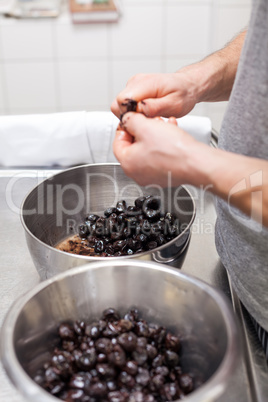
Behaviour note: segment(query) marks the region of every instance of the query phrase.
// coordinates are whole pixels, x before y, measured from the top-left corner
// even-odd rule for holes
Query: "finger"
[[[176,104],[172,102],[171,96],[162,96],[164,97],[154,99],[150,98],[139,101],[137,105],[137,111],[144,114],[145,116],[150,117],[162,116],[163,117],[168,117],[171,115],[176,115],[178,114],[178,110],[176,108]]]
[[[171,116],[168,120],[168,123],[178,126],[177,121],[175,117]]]
[[[125,113],[131,111],[137,111],[138,102],[134,96],[130,94],[129,96],[121,98],[120,95],[116,98],[117,106],[118,104],[119,114],[120,112],[119,117]],[[117,111],[117,107],[115,104],[116,109]]]
[[[127,132],[121,129],[117,129],[115,137],[113,144],[113,151],[115,155],[119,162],[120,162],[128,148],[133,144],[134,139],[132,135],[131,135]]]
[[[161,119],[157,118],[152,119],[147,117],[142,114],[138,113],[129,112],[124,115],[121,123],[124,130],[131,134],[134,138],[138,140],[149,134],[154,130],[157,132],[164,129],[165,122]],[[163,128],[159,128],[163,126]]]
[[[118,103],[116,99],[114,99],[112,103],[110,108],[113,113],[119,118],[120,118],[121,113]]]
[[[171,115],[166,110],[168,104],[165,100],[160,98],[161,99],[152,99],[144,100],[137,102],[136,112],[141,113],[148,117],[158,117],[161,115],[164,117],[169,117],[165,114]],[[127,106],[126,106],[129,99],[130,98],[125,98],[121,103],[117,103],[119,102],[115,98],[111,105],[111,111],[119,118],[125,113],[127,112]]]
[[[150,105],[150,101],[162,96],[161,93],[163,92],[162,87],[161,74],[138,74],[131,77],[128,81],[125,89],[124,89],[118,94],[116,98],[121,114],[125,113],[127,112],[126,105],[128,100],[133,100],[137,102],[137,106],[136,111],[145,114],[146,116],[153,117],[160,114],[154,112],[154,109],[152,110]],[[149,100],[149,102],[147,105],[147,100]],[[164,85],[164,89],[166,88]]]
[[[145,106],[143,103],[144,99],[157,97],[158,89],[157,80],[158,74],[137,74],[129,78],[125,88],[119,93],[116,98],[121,114],[127,112],[125,105],[128,100],[134,100],[138,103],[137,107],[137,111],[144,113],[143,108]]]

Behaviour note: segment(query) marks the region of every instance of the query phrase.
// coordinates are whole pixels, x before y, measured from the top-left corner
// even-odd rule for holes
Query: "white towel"
[[[113,154],[112,145],[114,136],[119,120],[114,116],[112,112],[103,112],[99,111],[93,112],[80,111],[78,112],[72,112],[36,115],[0,116],[0,166],[7,167],[43,167],[56,166],[65,167],[87,163],[114,162],[116,160]],[[209,118],[205,117],[188,115],[182,118],[178,119],[178,125],[189,133],[198,140],[208,144],[210,142],[211,130],[211,122]]]

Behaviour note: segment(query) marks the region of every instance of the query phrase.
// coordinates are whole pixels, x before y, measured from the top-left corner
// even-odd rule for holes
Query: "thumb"
[[[124,114],[121,124],[122,124],[123,129],[133,136],[135,140],[139,141],[138,140],[143,138],[153,130],[153,129],[158,130],[159,128],[159,124],[165,124],[164,121],[160,121],[155,119],[147,118],[144,114],[132,112],[127,112],[129,113]]]
[[[164,98],[152,99],[154,98],[149,98],[138,102],[137,107],[137,112],[142,113],[146,116],[149,117],[153,117],[160,116],[167,117],[167,114],[169,114],[167,110],[168,106],[166,101]]]

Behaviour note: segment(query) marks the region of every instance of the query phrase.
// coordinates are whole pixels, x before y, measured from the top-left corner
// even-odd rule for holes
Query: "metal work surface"
[[[191,274],[220,289],[232,302],[242,329],[244,348],[244,355],[236,373],[223,396],[218,400],[222,402],[261,402],[268,401],[268,371],[263,352],[260,347],[252,325],[247,315],[233,291],[224,268],[221,264],[215,248],[214,239],[214,226],[216,217],[213,198],[209,193],[191,188],[197,207],[197,215],[193,225],[191,239],[187,251],[177,264],[183,272]],[[25,240],[23,228],[20,221],[19,210],[22,201],[29,191],[39,182],[57,171],[33,170],[18,170],[14,171],[0,170],[0,253],[1,257],[0,264],[0,298],[1,302],[0,317],[0,327],[9,308],[18,296],[26,292],[41,281],[31,259]],[[23,402],[23,398],[15,389],[7,377],[1,364],[0,366],[0,401],[15,402]]]

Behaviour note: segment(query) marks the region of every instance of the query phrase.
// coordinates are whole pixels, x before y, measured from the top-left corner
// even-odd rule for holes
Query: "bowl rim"
[[[32,188],[27,194],[24,198],[21,204],[20,211],[20,218],[22,225],[24,229],[28,235],[42,246],[49,250],[58,254],[66,256],[67,255],[75,259],[85,261],[85,263],[88,261],[106,261],[108,257],[94,256],[87,256],[69,253],[58,249],[52,246],[47,244],[35,236],[27,226],[25,222],[23,213],[25,204],[28,198],[39,186],[48,181],[56,177],[71,171],[79,169],[88,167],[109,166],[114,166],[121,167],[121,163],[98,163],[94,164],[85,164],[62,170],[62,171],[55,174],[43,180]],[[177,236],[164,245],[157,247],[152,250],[148,250],[137,254],[122,256],[113,256],[109,257],[109,260],[128,259],[132,259],[143,256],[148,255],[155,252],[161,251],[167,247],[175,243],[188,232],[190,232],[191,228],[196,216],[196,204],[193,196],[189,190],[185,185],[181,185],[177,187],[184,189],[189,196],[190,201],[191,200],[193,209],[191,218],[189,222],[182,232]]]
[[[234,313],[231,309],[231,304],[229,300],[222,291],[210,285],[197,277],[182,272],[175,268],[169,267],[165,265],[149,261],[144,261],[134,260],[132,261],[118,260],[113,262],[113,266],[119,269],[127,265],[135,268],[138,266],[148,269],[165,272],[170,275],[178,277],[183,281],[190,282],[204,291],[216,302],[220,309],[225,324],[227,336],[227,344],[225,356],[217,369],[207,382],[191,394],[185,396],[185,401],[190,402],[202,402],[213,401],[223,393],[227,386],[230,377],[230,373],[233,373],[242,357],[241,331]],[[88,263],[68,270],[40,283],[17,299],[11,306],[4,319],[1,331],[0,344],[0,355],[3,366],[9,378],[14,385],[28,401],[53,402],[59,401],[59,399],[51,395],[34,382],[34,381],[24,370],[17,359],[13,343],[13,335],[15,326],[19,315],[24,306],[37,294],[54,283],[83,273],[87,271],[92,271],[102,269],[111,265],[110,261],[102,262]]]

